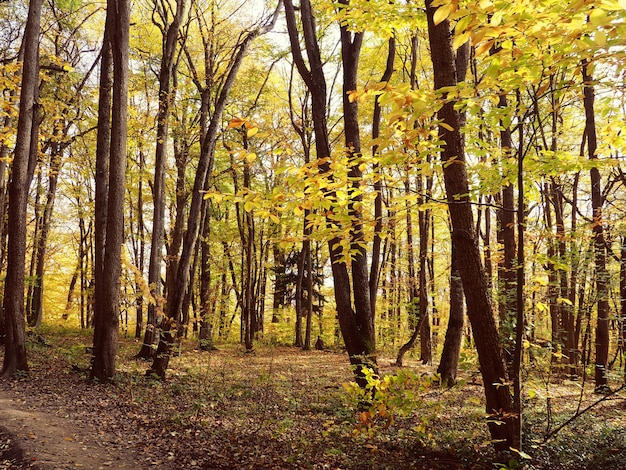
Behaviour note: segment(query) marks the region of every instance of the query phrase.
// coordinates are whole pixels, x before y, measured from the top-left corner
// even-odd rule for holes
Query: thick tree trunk
[[[519,418],[512,415],[512,398],[508,386],[503,383],[508,376],[501,353],[500,343],[483,266],[469,198],[469,184],[465,162],[463,138],[460,127],[461,123],[459,112],[454,109],[454,103],[443,94],[444,104],[438,112],[438,119],[446,125],[440,127],[439,132],[444,144],[441,154],[444,171],[444,179],[452,228],[452,241],[456,244],[460,274],[466,298],[467,306],[484,383],[486,400],[486,409],[492,418],[488,425],[497,451],[507,451],[513,443],[514,426],[513,421]],[[436,10],[431,0],[426,0],[429,39],[433,66],[435,90],[457,85],[454,54],[452,48],[450,26],[447,19],[436,25],[433,18]]]
[[[2,377],[12,377],[15,372],[28,372],[24,311],[25,267],[26,247],[26,223],[28,192],[36,159],[38,141],[37,136],[33,131],[37,129],[38,109],[37,97],[39,74],[39,40],[42,0],[31,0],[29,4],[29,12],[23,40],[24,54],[16,146],[12,166],[9,186],[7,270],[3,303],[5,336],[5,351],[2,372]]]
[[[104,265],[102,269],[100,283],[96,283],[96,298],[103,302],[97,305],[94,334],[93,361],[90,378],[103,382],[111,381],[115,373],[115,362],[118,344],[118,335],[121,274],[121,250],[124,239],[124,222],[123,218],[125,189],[128,79],[130,5],[127,0],[109,0],[107,7],[107,20],[105,28],[109,28],[109,33],[105,33],[105,40],[110,41],[113,70],[113,81],[111,113],[108,195],[105,227],[96,227],[96,231],[103,230],[107,234],[104,249]]]
[[[372,367],[376,369],[374,317],[371,307],[370,288],[366,253],[362,245],[362,216],[357,208],[360,198],[354,197],[350,204],[350,215],[352,220],[350,237],[351,249],[351,279],[349,274],[345,256],[336,237],[328,241],[334,282],[336,307],[340,327],[351,364],[355,366],[356,381],[365,386],[362,367]],[[305,62],[300,47],[294,7],[291,0],[286,0],[285,7],[287,24],[293,57],[299,72],[312,96],[312,115],[319,169],[322,174],[329,174],[331,170],[328,160],[331,152],[326,119],[326,86],[319,46],[316,35],[315,20],[310,2],[305,0],[300,3],[302,26],[309,67]],[[360,141],[357,103],[349,100],[348,91],[355,90],[362,33],[351,33],[346,26],[341,26],[341,35],[343,75],[343,101],[345,142],[352,161],[348,177],[357,185],[362,176],[359,167]]]

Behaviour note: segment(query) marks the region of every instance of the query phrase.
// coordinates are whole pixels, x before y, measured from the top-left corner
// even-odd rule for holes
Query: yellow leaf
[[[598,8],[594,8],[589,15],[589,19],[590,23],[594,26],[605,26],[609,24],[611,20],[606,11]]]
[[[247,137],[249,138],[255,135],[259,132],[259,128],[257,127],[252,127],[247,130]]]
[[[470,31],[466,31],[461,34],[457,35],[454,37],[452,46],[455,51],[469,40],[470,36]]]
[[[253,163],[256,159],[257,157],[256,153],[247,153],[245,157],[247,162],[249,163]]]
[[[453,3],[449,3],[438,8],[435,12],[433,18],[434,24],[437,25],[445,21],[456,8],[457,7]]]
[[[596,46],[602,47],[606,46],[607,40],[607,36],[606,34],[603,30],[599,30],[594,33],[593,40]]]
[[[439,125],[445,129],[451,132],[454,131],[454,128],[448,124],[444,122],[440,122]]]
[[[270,213],[269,216],[270,220],[276,224],[280,224],[280,220],[278,216],[274,214]]]

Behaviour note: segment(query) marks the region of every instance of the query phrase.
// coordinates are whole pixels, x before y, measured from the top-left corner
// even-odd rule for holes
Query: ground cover
[[[487,431],[481,385],[472,361],[467,359],[461,385],[442,392],[433,380],[434,369],[411,358],[400,372],[384,354],[380,361],[383,374],[401,377],[386,384],[387,396],[372,408],[363,407],[353,389],[343,386],[353,378],[343,351],[307,351],[281,345],[259,345],[253,353],[246,353],[237,345],[218,345],[218,351],[202,352],[194,349],[190,341],[180,355],[171,360],[168,381],[160,382],[144,375],[149,364],[131,359],[139,345],[130,338],[122,339],[115,385],[87,383],[90,336],[75,330],[63,330],[56,328],[29,342],[31,375],[0,384],[0,469],[44,468],[283,469],[313,469],[496,468]],[[577,412],[600,398],[578,382],[549,383],[536,377],[527,381],[525,412],[525,451],[532,459],[524,461],[525,468],[566,469],[623,468],[626,457],[626,394],[617,393],[595,406],[544,443],[545,432],[554,429]]]

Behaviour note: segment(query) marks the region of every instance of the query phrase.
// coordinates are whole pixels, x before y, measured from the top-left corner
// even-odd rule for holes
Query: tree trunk
[[[112,381],[115,373],[115,359],[117,355],[121,274],[121,250],[124,239],[124,207],[127,133],[127,113],[130,6],[127,0],[110,0],[107,4],[107,19],[105,27],[105,42],[110,42],[110,46],[113,70],[113,81],[110,123],[109,170],[105,226],[96,227],[97,232],[103,231],[106,235],[104,250],[104,264],[102,268],[100,282],[96,282],[96,310],[94,336],[93,361],[90,378],[102,382]],[[103,60],[108,54],[103,53]],[[105,136],[109,130],[104,130]]]
[[[30,326],[35,327],[40,326],[42,320],[43,310],[44,273],[48,236],[51,224],[58,179],[58,175],[62,165],[62,158],[63,146],[59,144],[54,144],[49,167],[49,179],[46,200],[41,218],[41,222],[39,226],[39,233],[36,239],[36,258],[32,298],[28,314],[28,322]]]
[[[497,240],[502,249],[498,264],[498,289],[500,328],[500,336],[503,342],[503,351],[507,365],[512,363],[514,346],[513,342],[515,326],[516,308],[516,278],[515,259],[516,255],[514,193],[513,183],[508,182],[501,191],[501,202],[502,206],[497,212]],[[500,132],[500,143],[503,161],[507,161],[514,154],[513,143],[510,128],[504,126]],[[508,106],[506,95],[501,93],[498,106],[503,109]]]
[[[9,184],[8,221],[8,244],[7,269],[3,302],[5,327],[5,352],[1,377],[12,377],[18,372],[28,372],[24,312],[25,267],[26,249],[26,224],[28,193],[35,164],[38,145],[37,135],[33,131],[37,129],[38,107],[37,97],[39,76],[39,41],[42,0],[31,0],[29,4],[29,9],[23,42],[24,53],[16,145]]]
[[[507,451],[513,443],[514,420],[519,418],[511,414],[512,400],[509,388],[505,384],[507,373],[501,353],[500,343],[481,257],[469,197],[469,184],[465,162],[463,138],[460,127],[461,123],[459,112],[454,108],[454,103],[443,94],[444,104],[438,112],[438,119],[446,126],[440,126],[439,133],[444,144],[441,154],[445,185],[452,228],[452,241],[456,244],[460,274],[466,298],[467,306],[484,383],[486,400],[486,410],[490,415],[489,427],[496,451]],[[432,6],[432,0],[426,0],[426,8],[435,90],[456,85],[457,81],[450,25],[447,19],[435,25],[433,16],[437,8]]]
[[[372,367],[376,369],[374,317],[371,307],[367,258],[362,242],[362,215],[356,207],[360,202],[357,196],[350,201],[349,210],[352,221],[350,229],[351,280],[345,259],[347,254],[342,252],[338,238],[334,237],[329,241],[329,247],[334,283],[337,314],[341,331],[351,364],[355,366],[356,381],[364,386],[363,367]],[[305,0],[300,3],[301,20],[308,62],[307,66],[301,52],[293,2],[289,0],[284,2],[292,54],[299,72],[312,96],[312,116],[320,174],[329,174],[331,170],[328,159],[331,155],[326,116],[326,87],[322,61],[316,35],[315,20],[310,2]],[[341,26],[342,61],[343,69],[343,101],[345,142],[352,161],[349,176],[357,187],[362,176],[359,167],[360,140],[357,103],[349,100],[348,92],[356,89],[358,62],[363,33],[353,33],[345,26]]]
[[[597,302],[597,320],[596,335],[595,387],[597,392],[603,392],[608,389],[607,370],[610,337],[609,336],[609,275],[606,265],[606,243],[604,234],[602,210],[604,201],[601,190],[601,176],[598,167],[592,167],[590,171],[593,217],[593,224],[592,228],[593,238],[594,259],[596,268],[595,275]],[[595,122],[593,78],[588,74],[588,62],[584,60],[582,70],[585,117],[585,132],[587,139],[588,158],[592,161],[597,160],[597,142]]]
[[[463,336],[464,322],[465,313],[464,308],[464,300],[463,285],[460,276],[456,259],[456,244],[452,243],[451,250],[450,289],[450,306],[448,327],[446,333],[441,359],[437,371],[441,376],[441,384],[442,388],[450,387],[456,383],[456,379],[459,359]]]
[[[161,272],[163,253],[163,244],[165,229],[165,177],[170,109],[172,102],[172,77],[179,30],[185,6],[185,0],[177,0],[176,5],[176,11],[171,24],[167,24],[167,17],[162,11],[160,17],[164,23],[159,25],[162,35],[162,56],[159,74],[159,102],[158,106],[153,191],[153,211],[152,234],[148,275],[148,281],[154,302],[149,302],[147,316],[147,323],[150,327],[146,329],[143,345],[136,357],[149,360],[154,354],[155,329],[157,322],[157,316],[162,313],[164,309],[161,286]],[[156,3],[154,17],[158,17]]]
[[[138,268],[140,273],[144,274],[145,254],[145,242],[144,232],[145,228],[143,210],[143,172],[145,165],[145,159],[144,152],[140,150],[139,155],[139,168],[140,178],[138,183],[137,214],[137,237],[139,241],[139,247],[137,255],[138,261]],[[144,325],[143,311],[144,303],[144,294],[138,281],[135,286],[137,293],[138,291],[136,302],[136,317],[135,338],[138,339],[142,337]]]
[[[203,189],[209,185],[214,161],[215,145],[217,140],[222,118],[230,92],[240,67],[251,43],[259,36],[271,30],[275,23],[279,9],[263,24],[248,32],[236,46],[232,56],[227,74],[214,107],[206,133],[202,136],[200,156],[196,171],[187,221],[187,228],[183,243],[182,251],[177,270],[176,283],[172,291],[168,293],[166,316],[168,319],[162,328],[163,334],[159,342],[156,354],[152,365],[148,373],[154,374],[163,379],[168,365],[172,346],[170,329],[182,310],[184,298],[188,287],[192,259],[198,237],[202,204],[204,197]]]

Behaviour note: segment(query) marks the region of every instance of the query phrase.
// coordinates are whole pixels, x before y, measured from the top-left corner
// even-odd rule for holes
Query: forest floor
[[[122,339],[115,385],[92,384],[87,381],[90,337],[82,332],[56,329],[43,333],[45,344],[36,335],[29,344],[30,375],[16,380],[0,382],[0,469],[130,468],[135,469],[476,469],[515,468],[515,461],[507,467],[495,465],[485,421],[483,390],[472,358],[464,357],[461,383],[449,390],[440,390],[433,381],[433,369],[410,357],[395,381],[386,382],[387,399],[379,402],[376,410],[360,411],[359,397],[349,385],[353,377],[345,354],[338,351],[306,351],[286,346],[259,345],[255,352],[246,353],[236,345],[220,345],[217,351],[202,352],[189,347],[171,360],[168,379],[162,383],[144,375],[149,364],[132,359],[140,344],[130,339]],[[626,394],[621,392],[605,398],[544,443],[545,433],[603,397],[577,382],[551,381],[536,372],[526,381],[524,425],[525,451],[530,459],[519,459],[527,469],[587,469],[626,468]],[[382,372],[390,376],[399,372],[384,355],[380,361]]]

